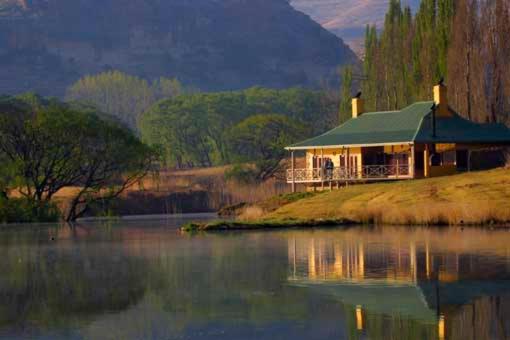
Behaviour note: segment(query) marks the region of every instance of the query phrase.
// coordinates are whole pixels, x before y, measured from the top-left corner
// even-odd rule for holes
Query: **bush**
[[[53,204],[47,204],[40,206],[36,203],[30,200],[23,198],[18,198],[10,199],[0,198],[0,223],[20,223],[53,222],[57,222],[60,216],[58,208]]]
[[[251,184],[257,182],[257,173],[253,168],[246,165],[236,164],[229,169],[225,173],[225,180],[234,180],[239,183],[246,184]]]

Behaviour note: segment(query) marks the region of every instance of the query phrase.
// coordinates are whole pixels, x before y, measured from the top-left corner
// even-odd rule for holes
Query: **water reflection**
[[[61,227],[23,228],[0,231],[0,338],[21,339],[275,339],[503,339],[510,337],[510,233],[505,231],[386,228],[361,228],[315,231],[248,232],[188,235],[177,232],[180,221],[139,221],[84,225],[73,228]]]
[[[350,325],[352,338],[366,334],[373,338],[378,338],[385,334],[401,334],[403,324],[416,332],[407,334],[413,338],[468,339],[507,339],[510,335],[509,305],[510,299],[510,245],[507,231],[489,232],[481,230],[428,229],[376,228],[372,229],[355,229],[339,232],[316,233],[312,236],[296,234],[288,238],[289,280],[291,284],[335,297],[346,304],[356,323]]]

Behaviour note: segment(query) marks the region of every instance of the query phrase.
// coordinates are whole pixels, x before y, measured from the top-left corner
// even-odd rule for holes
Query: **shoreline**
[[[217,221],[208,223],[192,222],[186,224],[179,229],[184,232],[207,231],[232,231],[255,230],[269,230],[284,229],[307,228],[339,227],[344,227],[357,225],[355,222],[347,220],[313,220],[305,221],[291,220],[279,221],[262,220],[258,221]]]
[[[510,229],[510,224],[506,223],[493,223],[479,224],[475,223],[469,224],[391,224],[366,223],[347,220],[326,220],[285,220],[279,221],[271,220],[249,221],[217,221],[208,223],[196,222],[191,222],[184,225],[179,229],[183,232],[213,232],[236,231],[267,230],[309,229],[326,228],[330,227],[335,228],[358,227],[366,226],[373,227],[384,226],[407,227],[414,227],[421,228],[425,227],[448,228],[482,228],[487,230],[500,229]]]
[[[499,168],[493,170],[473,172],[435,178],[387,183],[378,183],[354,185],[337,190],[321,192],[303,192],[276,196],[253,204],[239,204],[224,209],[225,214],[220,213],[219,218],[227,217],[225,221],[206,224],[182,229],[189,230],[237,230],[299,228],[339,225],[356,225],[433,226],[441,226],[497,228],[510,228],[510,168]],[[229,217],[236,221],[229,223]]]

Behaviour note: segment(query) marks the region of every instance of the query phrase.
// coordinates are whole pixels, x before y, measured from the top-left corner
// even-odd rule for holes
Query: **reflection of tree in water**
[[[123,310],[136,303],[143,297],[145,290],[144,272],[146,265],[142,259],[123,256],[122,249],[105,243],[99,243],[86,246],[73,243],[54,243],[50,240],[53,234],[50,230],[27,229],[10,232],[3,232],[0,243],[0,271],[2,275],[0,279],[0,328],[15,327],[21,329],[31,325],[44,328],[49,327],[68,326],[72,323],[84,323],[103,313]]]
[[[443,326],[445,339],[503,339],[509,335],[510,298],[507,294],[510,269],[508,238],[468,232],[466,236],[458,235],[457,243],[446,242],[454,238],[437,232],[423,233],[393,230],[383,233],[363,230],[265,233],[261,232],[177,236],[166,229],[154,230],[133,227],[76,228],[71,235],[61,235],[71,229],[58,230],[59,241],[53,243],[50,238],[54,231],[34,230],[0,234],[0,273],[5,274],[0,277],[0,330],[17,334],[13,327],[36,328],[43,333],[49,330],[73,329],[86,338],[107,339],[198,337],[219,337],[224,329],[226,338],[243,338],[258,330],[260,338],[275,334],[290,338],[332,338],[331,330],[338,339],[346,332],[351,339],[438,339]],[[439,310],[436,305],[436,286],[440,293]]]
[[[158,257],[160,266],[156,277],[150,277],[151,289],[160,299],[164,310],[180,319],[183,326],[188,322],[211,320],[225,321],[232,320],[249,320],[257,322],[302,316],[307,314],[306,305],[292,293],[281,289],[281,282],[285,282],[287,270],[285,247],[276,247],[269,257],[267,248],[263,246],[264,239],[254,236],[245,242],[228,242],[228,237],[216,236],[193,239],[188,246],[181,248],[178,254],[172,251],[162,251]],[[251,245],[248,252],[247,244]]]
[[[131,244],[134,252],[139,256],[151,258],[151,264],[147,272],[148,290],[141,304],[125,313],[109,317],[96,324],[88,333],[93,338],[123,339],[156,338],[164,339],[201,337],[205,338],[219,336],[224,330],[226,338],[244,338],[256,331],[261,332],[272,325],[287,327],[287,332],[298,331],[301,339],[306,331],[295,326],[307,320],[329,319],[336,325],[341,319],[341,304],[308,293],[285,284],[288,267],[285,241],[266,234],[250,233],[241,235],[201,235],[177,242],[157,239],[160,235],[154,234],[154,240],[148,240],[152,236],[145,234],[139,245],[136,240]],[[326,339],[329,329],[315,330],[314,336],[320,336],[322,331]],[[113,330],[111,324],[121,325]],[[110,337],[104,335],[107,329]]]

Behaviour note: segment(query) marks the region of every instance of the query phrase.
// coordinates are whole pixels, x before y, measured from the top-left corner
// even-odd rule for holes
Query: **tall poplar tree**
[[[339,123],[341,124],[345,122],[351,118],[352,112],[352,95],[353,75],[353,71],[351,66],[346,66],[343,71],[341,91],[341,99],[339,111]]]

